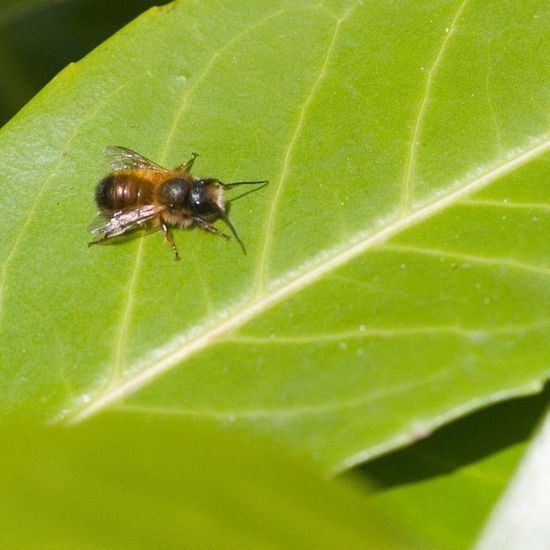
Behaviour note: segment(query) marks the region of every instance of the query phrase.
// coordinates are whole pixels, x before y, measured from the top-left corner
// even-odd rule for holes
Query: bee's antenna
[[[233,225],[230,221],[225,211],[221,208],[215,203],[212,203],[217,213],[221,219],[223,219],[226,224],[237,241],[240,245],[242,249],[244,254],[246,255],[246,249],[243,243],[239,237]],[[254,183],[252,182],[242,182],[245,183]]]
[[[259,187],[254,187],[236,196],[230,197],[232,198],[226,201],[229,203],[231,203],[248,195],[248,194],[255,193],[255,192],[260,190],[268,184],[269,182],[266,180],[264,184],[257,186]]]
[[[254,181],[234,182],[226,184],[218,181],[218,183],[220,183],[224,189],[230,189],[237,186],[242,185],[250,185],[265,184],[269,183],[268,180],[264,180],[260,181]]]

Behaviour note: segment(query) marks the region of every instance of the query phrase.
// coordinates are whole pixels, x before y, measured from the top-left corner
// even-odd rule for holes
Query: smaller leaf
[[[550,541],[550,475],[548,466],[550,455],[550,412],[546,417],[540,430],[530,447],[517,473],[500,502],[496,507],[489,522],[476,547],[477,550],[515,550],[519,549],[540,550],[548,549]]]
[[[493,508],[512,479],[536,428],[550,403],[550,386],[542,394],[508,401],[484,409],[441,428],[429,437],[391,454],[379,458],[362,466],[359,472],[382,489],[372,499],[376,504],[392,510],[392,517],[400,517],[404,525],[426,542],[426,548],[460,550],[472,548],[484,527]]]

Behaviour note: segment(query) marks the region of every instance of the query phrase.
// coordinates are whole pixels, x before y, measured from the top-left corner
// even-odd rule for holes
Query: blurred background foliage
[[[167,3],[160,0],[3,0],[0,3],[0,126],[4,125],[21,108],[50,80],[69,63],[77,61],[138,15],[153,6]]]

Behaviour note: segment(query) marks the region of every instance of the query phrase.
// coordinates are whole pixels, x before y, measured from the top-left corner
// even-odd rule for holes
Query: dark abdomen
[[[96,189],[95,197],[98,207],[103,214],[111,214],[115,211],[135,207],[152,203],[154,196],[154,185],[148,180],[125,173],[110,174],[100,181]]]

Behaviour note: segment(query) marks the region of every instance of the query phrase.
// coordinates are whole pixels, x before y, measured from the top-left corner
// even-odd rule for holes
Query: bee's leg
[[[198,217],[193,217],[193,220],[203,229],[214,234],[224,238],[229,241],[230,237],[230,236],[216,228],[203,219]]]
[[[160,226],[168,243],[171,247],[174,252],[176,261],[177,260],[181,259],[180,258],[178,251],[171,232],[170,229],[166,223],[161,217],[159,221],[160,221]]]
[[[191,159],[179,165],[174,168],[174,171],[186,173],[188,173],[191,171],[193,164],[195,160],[199,155],[198,154],[193,152],[192,155]]]

